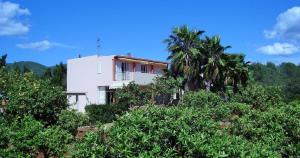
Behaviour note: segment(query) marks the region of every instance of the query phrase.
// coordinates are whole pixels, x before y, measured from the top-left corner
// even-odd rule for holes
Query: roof
[[[148,59],[139,58],[128,56],[127,56],[118,55],[113,58],[118,59],[124,59],[136,61],[142,61],[152,63],[158,63],[167,65],[169,63],[167,62],[160,61]]]

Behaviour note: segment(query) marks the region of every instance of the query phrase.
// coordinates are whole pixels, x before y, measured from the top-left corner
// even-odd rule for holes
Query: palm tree
[[[7,54],[5,54],[1,56],[0,61],[0,68],[2,68],[6,66],[6,62]]]
[[[242,54],[226,54],[224,57],[225,62],[226,60],[226,65],[224,68],[224,72],[226,77],[224,81],[225,82],[224,85],[229,85],[233,87],[233,92],[238,92],[238,87],[239,85],[246,86],[247,82],[249,78],[249,73],[248,64],[251,62],[245,62],[245,56]]]
[[[226,49],[230,48],[230,46],[225,46],[225,47],[221,45],[221,41],[220,37],[216,36],[211,37],[213,38],[206,37],[201,46],[201,51],[205,56],[205,64],[202,69],[203,77],[205,81],[206,90],[210,91],[212,86],[214,86],[214,82],[216,84],[217,81],[221,79],[222,75],[221,69],[225,66],[224,59],[223,61],[222,57],[224,54]]]
[[[168,44],[167,48],[170,53],[168,60],[171,60],[171,70],[176,74],[184,76],[185,83],[183,88],[187,91],[195,89],[193,81],[200,73],[197,65],[196,62],[201,54],[199,50],[200,44],[201,46],[201,41],[200,37],[204,32],[205,31],[195,30],[191,31],[187,26],[184,26],[180,27],[176,27],[173,31],[169,38],[164,41]]]

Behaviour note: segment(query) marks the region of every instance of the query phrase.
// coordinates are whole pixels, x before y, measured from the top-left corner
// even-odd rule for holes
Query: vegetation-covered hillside
[[[285,99],[291,101],[291,100],[300,99],[300,65],[296,65],[292,63],[282,63],[279,65],[275,65],[274,63],[268,62],[267,64],[255,63],[251,64],[249,67],[253,75],[254,80],[260,84],[262,85],[271,86],[280,86],[282,89],[285,96]]]
[[[42,76],[46,70],[47,68],[47,66],[41,64],[36,62],[28,61],[21,61],[19,62],[18,62],[7,64],[7,67],[12,70],[19,69],[20,69],[21,72],[25,71],[24,70],[24,68],[30,70],[36,74],[40,76]]]

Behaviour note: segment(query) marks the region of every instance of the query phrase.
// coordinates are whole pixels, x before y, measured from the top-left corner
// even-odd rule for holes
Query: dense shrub
[[[88,116],[73,109],[68,109],[61,111],[61,112],[58,117],[59,117],[58,120],[57,125],[61,128],[68,131],[70,133],[74,135],[76,134],[77,128],[81,126],[87,125],[89,124],[89,120]]]
[[[2,147],[3,152],[0,153],[0,157],[33,157],[36,153],[36,143],[33,139],[33,137],[37,134],[43,129],[43,125],[39,122],[33,119],[32,117],[27,116],[22,119],[13,121],[10,126],[6,124],[4,139],[4,141],[6,136],[10,139],[6,140],[8,142],[2,142],[7,144],[3,146]]]
[[[14,118],[21,117],[27,115],[32,115],[35,119],[43,122],[48,125],[56,123],[59,114],[62,110],[67,108],[67,99],[61,87],[54,86],[47,80],[36,79],[31,73],[27,73],[20,78],[15,80],[14,84],[10,85],[8,89],[7,96],[9,100],[6,111],[6,113],[10,118]]]
[[[156,77],[154,80],[153,84],[151,85],[152,91],[153,94],[155,98],[156,104],[161,104],[168,105],[174,103],[173,97],[172,96],[177,93],[178,95],[178,99],[180,99],[183,97],[181,96],[182,92],[181,87],[183,80],[182,78],[176,78],[163,76],[161,77]]]
[[[8,147],[10,139],[10,130],[7,124],[0,118],[0,153],[0,157],[3,157],[3,155],[2,156],[1,153],[4,154],[6,151],[6,150]]]
[[[66,146],[69,142],[69,140],[73,137],[65,131],[57,127],[53,127],[45,128],[41,122],[35,120],[29,116],[25,116],[24,118],[14,121],[10,124],[0,124],[0,157],[35,157],[38,152],[43,152],[46,157],[53,156],[62,156],[62,154],[66,152]]]
[[[254,85],[250,85],[240,91],[240,93],[233,95],[232,93],[230,97],[229,95],[229,100],[232,102],[236,102],[245,103],[252,106],[252,107],[257,109],[264,110],[271,106],[276,106],[281,104],[283,100],[282,99],[282,94],[280,88],[276,87],[270,87],[272,86],[265,87],[260,85],[252,84]]]
[[[117,89],[116,94],[116,103],[120,105],[120,104],[124,105],[128,107],[141,106],[145,105],[150,102],[151,96],[151,92],[149,88],[147,87],[141,87],[141,86],[134,83],[135,82],[131,82],[127,85],[120,89]]]
[[[116,122],[114,126],[108,134],[108,140],[107,145],[110,150],[106,151],[113,157],[180,157],[254,157],[275,157],[279,155],[275,152],[267,145],[261,145],[248,141],[242,137],[228,134],[225,129],[222,129],[218,121],[212,118],[214,108],[205,108],[201,109],[190,107],[172,107],[168,108],[154,107],[150,107],[133,111]],[[269,152],[264,152],[266,150]]]
[[[184,94],[183,99],[183,105],[186,106],[200,107],[209,106],[215,106],[221,103],[222,101],[222,99],[216,94],[212,92],[210,92],[203,90],[199,90],[201,91],[193,92],[188,92]]]
[[[300,104],[294,107],[288,106],[278,108],[274,107],[270,108],[266,111],[253,110],[249,113],[233,122],[233,125],[229,129],[232,134],[241,136],[250,141],[258,142],[262,144],[266,144],[271,147],[272,150],[276,151],[285,157],[288,156],[293,156],[300,155],[299,149],[300,135],[300,123],[299,110]]]
[[[123,112],[128,110],[128,108],[126,105],[110,104],[112,105],[109,104],[105,105],[89,105],[85,107],[86,112],[92,124],[96,124],[97,122],[106,123],[113,122],[111,121],[115,120],[117,115],[121,115]]]
[[[72,135],[71,135],[66,131],[56,126],[53,126],[48,128],[43,131],[41,131],[36,135],[34,136],[33,141],[35,141],[37,150],[45,155],[45,157],[52,157],[54,156],[59,157],[63,157],[63,156],[67,151],[67,144],[69,144],[70,143],[72,139]]]
[[[94,132],[87,133],[83,139],[81,140],[76,140],[78,141],[75,146],[75,151],[72,156],[72,157],[76,158],[80,158],[97,157],[104,157],[106,153],[106,148],[104,144],[104,139],[101,131],[92,131]]]
[[[88,156],[105,157],[288,157],[299,156],[300,111],[300,104],[292,103],[294,104],[278,107],[271,107],[264,110],[254,109],[248,105],[240,103],[223,103],[213,106],[203,106],[203,108],[178,106],[166,107],[150,106],[142,107],[132,110],[119,118],[108,132],[94,133],[88,136],[78,144],[78,152],[81,153],[81,157]]]

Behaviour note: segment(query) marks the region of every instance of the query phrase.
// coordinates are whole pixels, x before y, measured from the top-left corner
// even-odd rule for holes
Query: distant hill
[[[32,71],[36,74],[40,76],[43,75],[43,74],[48,67],[39,63],[34,62],[30,61],[22,61],[18,62],[12,63],[7,64],[7,66],[9,69],[13,69],[17,66],[19,67],[22,72],[24,68],[24,66],[31,70]]]

